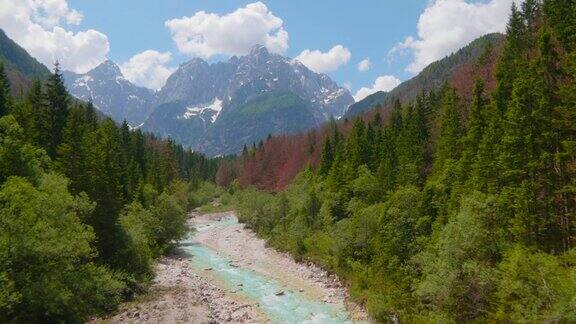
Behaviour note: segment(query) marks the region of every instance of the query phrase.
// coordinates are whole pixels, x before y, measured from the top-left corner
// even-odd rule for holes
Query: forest
[[[204,182],[214,178],[218,162],[187,150],[170,140],[161,140],[137,130],[131,130],[126,122],[120,125],[98,113],[93,105],[73,99],[66,91],[58,64],[46,81],[34,81],[25,95],[13,97],[4,68],[0,61],[0,322],[84,322],[88,317],[115,310],[119,303],[145,291],[153,276],[152,269],[155,260],[188,232],[185,223],[188,210],[198,204],[190,193]]]
[[[503,47],[499,50],[490,82],[472,67],[458,77],[474,81],[469,89],[450,82],[439,90],[422,93],[414,103],[396,103],[390,112],[366,114],[351,121],[334,121],[322,129],[295,136],[272,137],[248,149],[236,160],[223,161],[216,176],[217,182],[234,189],[239,218],[277,249],[289,252],[299,259],[311,260],[336,273],[349,284],[353,298],[364,303],[374,319],[384,322],[394,319],[410,322],[572,322],[576,321],[576,7],[574,1],[526,0],[519,6],[513,6]],[[483,67],[496,49],[487,47],[476,64]]]

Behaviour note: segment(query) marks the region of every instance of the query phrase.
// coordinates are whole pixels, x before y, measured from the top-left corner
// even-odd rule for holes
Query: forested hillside
[[[218,183],[226,185],[237,175],[242,186],[252,186],[261,189],[277,191],[284,188],[294,177],[308,165],[317,166],[320,160],[323,144],[336,127],[343,136],[351,132],[353,116],[358,115],[363,121],[368,121],[378,114],[383,121],[388,121],[395,106],[403,104],[408,105],[415,103],[422,94],[438,94],[446,84],[452,86],[463,102],[470,103],[476,79],[482,81],[488,94],[496,88],[495,72],[498,60],[502,52],[503,34],[490,34],[479,38],[454,54],[431,64],[415,77],[403,83],[389,93],[377,93],[351,106],[342,122],[331,121],[304,134],[273,137],[266,142],[259,143],[259,150],[254,146],[250,155],[245,154],[238,161],[223,164],[219,171],[217,178]],[[466,118],[467,111],[463,111],[463,118]]]
[[[35,78],[44,79],[48,76],[50,72],[46,67],[31,56],[21,47],[7,36],[4,31],[0,29],[0,60],[4,66],[5,72],[11,86],[10,90],[12,95],[17,96],[22,92],[27,90],[30,84],[30,81]]]
[[[82,322],[89,316],[114,310],[120,302],[143,290],[151,278],[153,260],[169,248],[174,240],[182,237],[186,231],[185,222],[187,209],[193,205],[188,193],[203,180],[213,179],[218,164],[171,142],[157,139],[140,131],[131,131],[126,123],[117,126],[111,119],[98,117],[92,104],[73,102],[65,89],[58,65],[45,83],[34,80],[27,95],[18,99],[11,96],[8,77],[0,64],[0,322]]]
[[[350,106],[346,112],[345,117],[352,118],[369,110],[378,109],[382,111],[389,111],[394,105],[395,101],[399,101],[407,104],[413,102],[420,93],[424,92],[435,91],[442,87],[446,82],[454,79],[458,83],[466,83],[466,80],[458,80],[459,76],[463,74],[466,75],[470,73],[470,68],[482,69],[489,89],[492,89],[493,80],[493,70],[495,66],[495,58],[501,53],[504,36],[497,33],[483,36],[475,40],[463,48],[452,54],[442,59],[431,64],[424,69],[416,76],[402,83],[389,92],[385,92],[379,91]],[[477,63],[481,60],[481,64]]]
[[[471,88],[450,82],[436,91],[421,94],[414,104],[404,105],[397,103],[389,115],[373,114],[347,122],[334,122],[319,131],[292,137],[275,137],[245,150],[237,161],[222,164],[217,177],[222,184],[238,181],[244,189],[237,193],[239,217],[274,247],[290,252],[297,257],[312,260],[337,273],[350,284],[353,297],[365,303],[372,316],[382,322],[390,320],[433,322],[575,322],[576,318],[576,5],[573,1],[549,1],[525,0],[520,8],[512,7],[505,43],[496,63],[492,87],[474,67],[460,71],[460,79],[473,80]],[[480,58],[477,63],[480,68],[486,64]],[[299,172],[292,182],[291,175]]]

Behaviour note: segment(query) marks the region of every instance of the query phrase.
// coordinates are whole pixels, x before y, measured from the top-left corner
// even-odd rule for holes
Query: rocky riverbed
[[[213,254],[212,258],[226,258],[229,271],[239,270],[252,273],[259,278],[265,278],[279,287],[272,298],[282,298],[285,294],[292,298],[303,298],[328,307],[342,309],[349,321],[368,321],[365,310],[360,306],[349,301],[347,290],[338,279],[311,263],[299,263],[294,261],[291,256],[266,247],[265,242],[259,238],[242,224],[235,222],[235,216],[232,212],[202,215],[193,214],[189,221],[189,226],[201,229],[173,255],[162,257],[156,267],[156,275],[149,293],[133,302],[122,305],[117,314],[105,319],[95,319],[91,322],[134,323],[249,323],[275,322],[279,319],[271,319],[263,301],[243,292],[250,287],[242,287],[241,283],[232,285],[221,276],[224,272],[205,266],[199,266],[194,254],[190,252],[189,245],[208,250]],[[332,322],[328,318],[319,322]]]

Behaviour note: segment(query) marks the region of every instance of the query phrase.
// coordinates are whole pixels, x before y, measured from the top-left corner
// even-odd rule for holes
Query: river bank
[[[156,275],[150,293],[137,301],[123,305],[117,314],[109,318],[92,321],[118,323],[132,322],[165,323],[231,323],[292,322],[317,322],[326,323],[367,321],[367,315],[363,308],[349,301],[347,292],[336,277],[309,263],[297,263],[288,254],[280,253],[265,246],[265,242],[239,223],[232,212],[201,215],[193,214],[188,224],[198,231],[182,242],[176,254],[161,258],[156,268]]]
[[[282,253],[267,247],[264,240],[260,239],[254,232],[246,228],[244,224],[236,222],[227,226],[217,226],[208,231],[198,231],[195,240],[228,257],[234,265],[259,273],[280,283],[285,287],[287,291],[297,292],[304,295],[312,300],[317,300],[336,307],[343,306],[352,321],[368,321],[368,316],[363,307],[350,301],[347,291],[336,276],[332,275],[310,262],[302,263],[297,262],[287,253]],[[214,223],[212,222],[236,217],[233,212],[202,215],[193,219],[193,224],[198,227]]]

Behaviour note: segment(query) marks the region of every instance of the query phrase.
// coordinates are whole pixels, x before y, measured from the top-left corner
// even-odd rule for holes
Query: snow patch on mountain
[[[111,61],[106,61],[85,74],[78,74],[67,71],[63,72],[65,84],[69,92],[75,97],[85,101],[91,100],[96,108],[112,118],[117,122],[121,122],[125,120],[132,126],[138,125],[144,122],[154,108],[156,97],[155,93],[151,90],[134,85],[123,76],[118,66]]]
[[[189,119],[194,117],[198,117],[204,121],[205,115],[208,114],[210,115],[211,124],[215,122],[219,116],[223,106],[223,101],[216,97],[210,104],[204,106],[186,107],[186,111],[179,118],[185,119]]]

